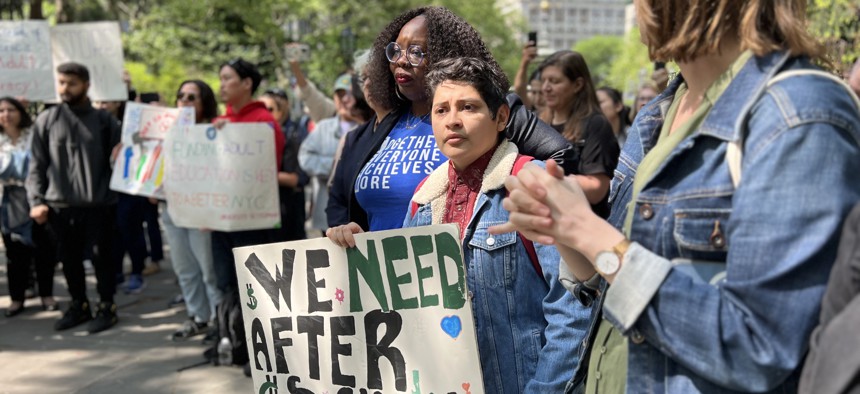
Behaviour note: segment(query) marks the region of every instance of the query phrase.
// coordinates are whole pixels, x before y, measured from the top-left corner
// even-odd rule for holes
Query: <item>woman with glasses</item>
[[[181,328],[172,335],[173,341],[181,341],[211,331],[210,322],[215,316],[215,309],[222,298],[222,293],[218,288],[213,263],[211,232],[198,229],[179,227],[174,224],[168,212],[167,206],[163,206],[161,210],[165,231],[171,247],[171,260],[174,271],[177,275],[189,318]],[[210,123],[219,114],[213,90],[204,82],[199,80],[187,80],[181,84],[176,97],[176,107],[194,107],[196,123]]]
[[[407,11],[395,18],[379,35],[374,43],[367,71],[371,96],[381,107],[394,109],[374,128],[375,120],[350,133],[333,182],[327,212],[330,238],[341,244],[354,233],[367,230],[371,231],[400,228],[414,190],[419,182],[446,160],[435,145],[429,118],[431,101],[426,88],[426,74],[439,61],[446,58],[477,57],[499,68],[477,31],[463,19],[442,7],[422,7]],[[553,158],[563,161],[566,166],[573,165],[570,146],[564,139],[536,119],[532,113],[526,111],[518,97],[514,95],[507,97],[513,112],[505,134],[526,153],[542,159]]]
[[[306,239],[305,226],[305,186],[309,181],[307,174],[300,168],[298,160],[299,149],[302,142],[308,134],[307,126],[310,120],[308,116],[304,115],[297,121],[292,120],[290,116],[290,104],[288,95],[282,88],[267,89],[259,99],[280,125],[285,139],[285,145],[282,155],[282,163],[278,173],[279,196],[281,219],[281,227],[276,230],[276,237],[273,241],[288,241]]]

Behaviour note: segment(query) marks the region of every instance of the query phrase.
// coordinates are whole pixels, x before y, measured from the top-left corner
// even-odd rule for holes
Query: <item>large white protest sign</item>
[[[0,96],[22,97],[32,101],[43,100],[50,100],[56,98],[51,53],[51,37],[49,24],[45,21],[1,21],[0,26]]]
[[[273,228],[280,224],[280,211],[277,184],[277,169],[272,126],[266,123],[229,123],[219,130],[211,125],[198,125],[176,128],[168,133],[164,145],[166,170],[164,184],[169,213],[175,224],[180,227],[201,228],[223,231],[232,231]]]
[[[101,22],[62,24],[57,25],[51,28],[51,33],[53,60],[55,67],[70,61],[85,65],[89,69],[91,85],[88,94],[91,99],[97,101],[124,101],[128,99],[128,90],[122,78],[124,67],[123,51],[118,21],[112,22]]]
[[[406,229],[356,234],[356,248],[340,248],[326,238],[238,248],[234,252],[255,393],[300,392],[323,393],[484,393],[472,310],[469,302],[459,234],[456,225],[447,224]]]
[[[175,127],[193,126],[195,120],[194,110],[191,106],[180,109],[128,102],[125,110],[121,140],[122,146],[116,160],[110,184],[111,189],[120,192],[163,199],[164,195],[162,187],[165,173],[163,141],[168,132]]]

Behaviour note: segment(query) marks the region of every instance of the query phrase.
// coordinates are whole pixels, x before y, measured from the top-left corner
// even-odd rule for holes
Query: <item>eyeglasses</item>
[[[181,92],[177,94],[177,101],[185,101],[192,102],[196,100],[196,95],[192,93],[183,93]]]
[[[422,62],[426,54],[424,53],[419,45],[414,44],[407,46],[406,53],[406,58],[409,64],[415,67],[419,66]],[[390,63],[394,63],[398,61],[403,54],[403,50],[396,42],[391,42],[386,46],[385,51],[386,56]]]

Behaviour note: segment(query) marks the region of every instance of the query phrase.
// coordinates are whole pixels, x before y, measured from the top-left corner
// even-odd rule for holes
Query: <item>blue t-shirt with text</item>
[[[357,178],[354,187],[357,200],[361,207],[367,212],[369,221],[369,231],[376,231],[401,228],[406,214],[410,206],[410,202],[417,185],[435,169],[447,160],[438,149],[433,134],[429,119],[419,120],[408,113],[400,119],[375,155],[362,169]]]

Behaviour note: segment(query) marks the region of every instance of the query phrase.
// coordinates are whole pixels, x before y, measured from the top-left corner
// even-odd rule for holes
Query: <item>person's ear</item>
[[[496,116],[496,127],[498,132],[503,132],[506,128],[510,114],[510,107],[506,104],[502,104],[497,111]]]
[[[583,78],[584,77],[579,77],[573,82],[574,90],[577,93],[583,89],[584,87],[585,82]]]
[[[248,90],[251,90],[253,86],[253,80],[249,77],[247,78],[242,78],[241,81],[242,86],[248,88]]]

